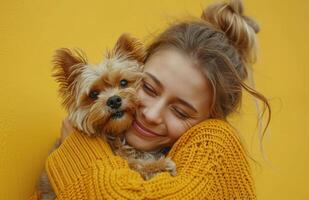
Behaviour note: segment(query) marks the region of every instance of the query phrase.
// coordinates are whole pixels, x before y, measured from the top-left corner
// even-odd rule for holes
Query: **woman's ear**
[[[146,53],[145,52],[144,46],[142,42],[136,38],[132,37],[128,34],[127,33],[123,33],[118,39],[111,53],[109,53],[107,57],[110,58],[116,56],[124,56],[129,59],[136,60],[140,63],[144,63]]]

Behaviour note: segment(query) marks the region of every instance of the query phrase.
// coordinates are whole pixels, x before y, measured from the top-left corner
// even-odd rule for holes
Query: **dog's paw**
[[[172,160],[171,158],[165,158],[166,170],[167,171],[173,176],[176,176],[177,172],[176,174],[176,165]]]

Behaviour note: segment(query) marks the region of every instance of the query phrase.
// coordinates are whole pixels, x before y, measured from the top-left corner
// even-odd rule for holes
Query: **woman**
[[[232,0],[228,3],[220,3],[210,6],[204,11],[200,20],[195,20],[173,24],[163,32],[148,46],[144,72],[145,76],[143,83],[138,93],[141,103],[132,126],[125,134],[127,142],[135,148],[146,151],[153,151],[172,147],[167,155],[177,164],[177,175],[173,177],[167,173],[161,173],[148,181],[144,181],[137,172],[131,170],[124,159],[114,156],[108,144],[99,139],[86,137],[76,132],[72,133],[56,151],[49,156],[47,163],[48,174],[58,199],[256,199],[254,184],[246,156],[235,131],[226,120],[227,116],[235,111],[240,105],[243,89],[264,102],[270,113],[267,100],[260,94],[243,82],[247,77],[247,67],[255,62],[256,48],[255,34],[259,29],[255,22],[249,18],[243,15],[243,6],[241,0]],[[68,132],[64,129],[64,135]]]

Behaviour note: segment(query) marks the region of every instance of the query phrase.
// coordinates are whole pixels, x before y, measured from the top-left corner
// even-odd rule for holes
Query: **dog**
[[[131,125],[135,115],[139,102],[136,93],[143,77],[142,69],[145,57],[145,51],[141,42],[137,39],[132,37],[128,34],[122,34],[118,39],[114,47],[111,51],[107,51],[102,62],[97,65],[89,64],[85,55],[81,50],[72,50],[64,48],[57,50],[53,60],[55,73],[53,74],[60,87],[59,92],[63,99],[62,103],[68,113],[68,118],[74,128],[80,132],[91,137],[100,137],[108,142],[115,154],[120,156],[127,160],[130,168],[138,172],[145,180],[149,180],[158,173],[167,171],[174,176],[176,175],[176,167],[174,163],[170,158],[166,158],[163,153],[159,152],[154,153],[142,152],[127,144],[124,137],[124,133]],[[42,198],[47,198],[54,197],[50,188],[46,189],[48,178],[45,171],[39,189]]]

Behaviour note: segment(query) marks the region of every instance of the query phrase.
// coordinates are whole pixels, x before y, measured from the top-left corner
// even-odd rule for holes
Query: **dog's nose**
[[[107,106],[108,106],[113,109],[116,109],[120,107],[122,102],[121,97],[120,97],[116,95],[113,96],[108,98],[107,102]]]

